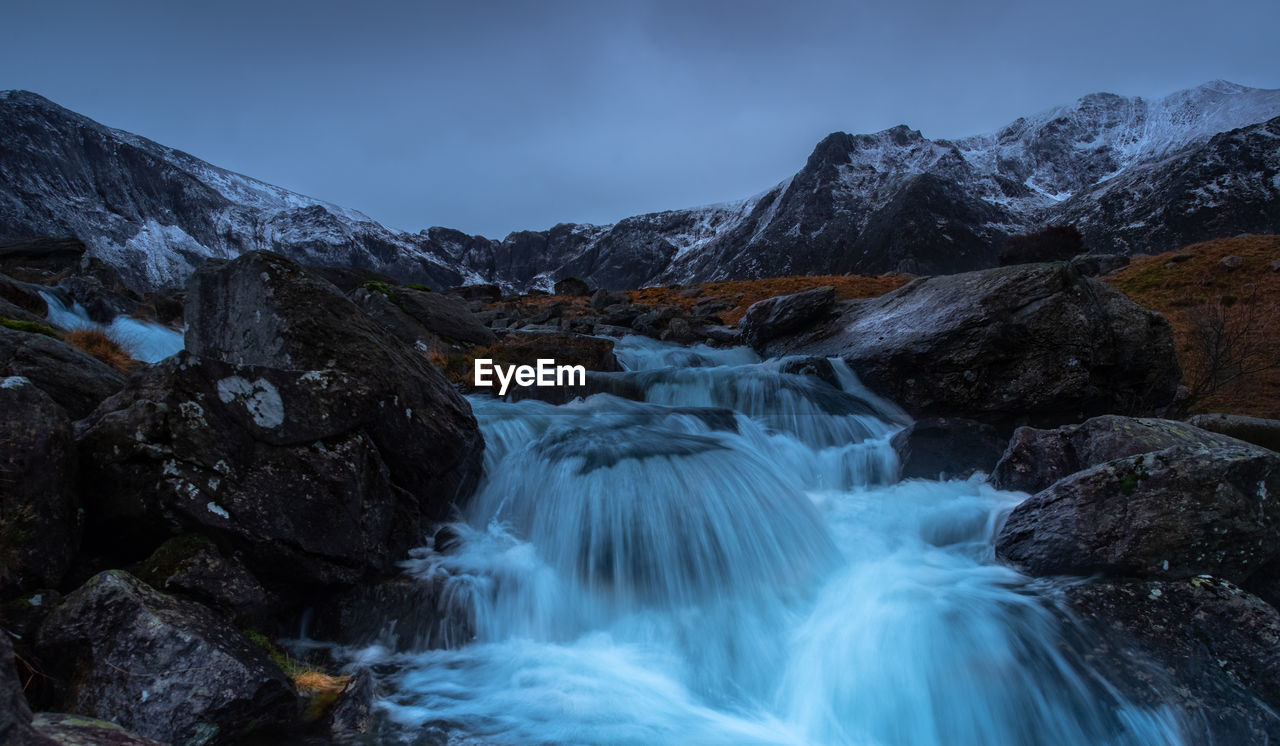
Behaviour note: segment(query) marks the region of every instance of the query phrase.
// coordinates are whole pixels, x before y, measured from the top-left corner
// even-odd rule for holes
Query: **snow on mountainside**
[[[545,286],[569,274],[607,288],[805,273],[951,272],[993,265],[1006,236],[1061,221],[1077,224],[1094,252],[1162,251],[1183,243],[1239,232],[1280,232],[1279,93],[1217,81],[1155,100],[1100,93],[1017,121],[995,132],[956,140],[932,140],[903,125],[869,135],[832,134],[818,144],[801,171],[771,189],[739,202],[635,216],[606,226],[562,224],[545,231],[518,231],[499,241],[438,227],[412,234],[390,231],[363,214],[236,174],[133,134],[107,128],[28,92],[0,92],[0,241],[38,235],[75,235],[140,288],[180,284],[198,262],[254,249],[273,249],[307,263],[363,267],[435,286],[487,281],[510,287]]]

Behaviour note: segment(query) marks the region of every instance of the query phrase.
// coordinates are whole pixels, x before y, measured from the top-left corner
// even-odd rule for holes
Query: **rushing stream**
[[[618,356],[647,394],[644,404],[602,394],[561,406],[477,397],[471,400],[487,441],[485,477],[463,520],[407,564],[408,573],[438,590],[443,646],[432,649],[387,643],[341,651],[348,661],[375,667],[384,740],[421,743],[427,734],[453,733],[449,743],[858,744],[1164,744],[1181,742],[1175,716],[1130,705],[1076,657],[1041,588],[993,560],[992,537],[1003,515],[1025,495],[997,492],[981,481],[900,481],[890,440],[904,416],[860,387],[851,372],[835,363],[840,389],[813,377],[782,373],[779,361],[761,361],[748,351],[679,348],[631,337],[618,344]]]

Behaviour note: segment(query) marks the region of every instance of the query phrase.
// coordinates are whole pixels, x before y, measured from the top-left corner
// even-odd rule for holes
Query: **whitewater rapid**
[[[643,403],[602,394],[561,406],[471,398],[487,442],[484,480],[464,515],[406,564],[406,572],[436,594],[437,650],[396,638],[394,624],[376,644],[339,651],[350,667],[370,666],[377,676],[381,742],[637,744],[1168,744],[1182,742],[1174,714],[1130,705],[1076,655],[1042,587],[994,561],[991,539],[1004,515],[1026,495],[995,491],[979,477],[964,481],[900,481],[891,438],[907,420],[902,413],[865,390],[838,360],[832,366],[835,384],[785,372],[780,361],[761,361],[747,349],[684,348],[629,337],[618,344],[617,355],[646,395]]]

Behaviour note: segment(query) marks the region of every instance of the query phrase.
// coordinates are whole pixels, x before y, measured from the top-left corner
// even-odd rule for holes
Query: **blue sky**
[[[1275,52],[1280,2],[1075,1],[889,2],[402,2],[51,2],[7,2],[0,10],[0,88],[28,89],[111,126],[126,129],[226,167],[302,193],[361,210],[392,227],[413,231],[437,224],[494,237],[562,222],[610,222],[631,214],[739,199],[766,189],[797,170],[820,138],[831,131],[872,132],[904,122],[931,137],[955,137],[993,130],[1018,117],[1098,91],[1156,97],[1217,78],[1264,88],[1280,88],[1280,55]]]

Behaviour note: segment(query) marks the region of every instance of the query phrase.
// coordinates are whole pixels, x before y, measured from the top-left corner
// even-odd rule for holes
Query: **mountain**
[[[1006,237],[1056,223],[1076,224],[1094,253],[1153,253],[1225,234],[1280,232],[1280,93],[1217,81],[1155,100],[1098,93],[1015,122],[993,133],[955,140],[933,140],[903,125],[869,135],[831,134],[819,143],[800,172],[764,193],[733,203],[635,216],[607,226],[563,224],[541,231],[519,231],[499,241],[438,227],[415,233],[393,232],[358,212],[307,197],[210,165],[190,155],[94,122],[29,92],[0,92],[0,242],[38,235],[76,235],[138,288],[179,284],[206,257],[230,257],[251,249],[272,249],[307,263],[362,267],[435,286],[487,281],[522,289],[572,275],[609,288],[797,274],[909,272],[920,274],[947,273],[993,265]]]

